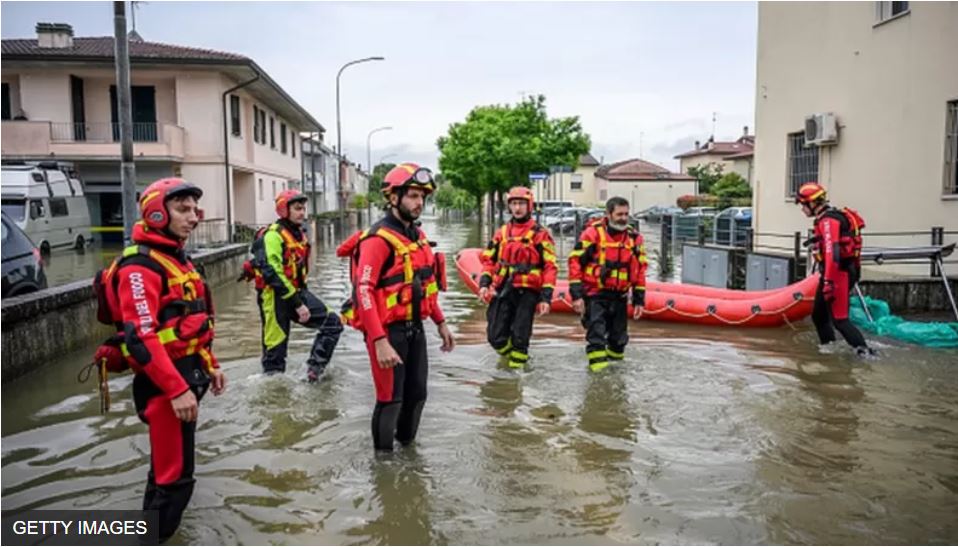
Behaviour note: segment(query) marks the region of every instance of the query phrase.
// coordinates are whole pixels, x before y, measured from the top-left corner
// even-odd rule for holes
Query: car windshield
[[[17,222],[22,221],[25,217],[26,203],[24,200],[14,199],[2,199],[2,211],[7,214],[8,217]]]

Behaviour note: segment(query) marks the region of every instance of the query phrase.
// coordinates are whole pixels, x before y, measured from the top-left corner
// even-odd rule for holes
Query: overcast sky
[[[350,67],[342,76],[342,114],[344,150],[357,162],[366,163],[366,133],[385,124],[395,128],[373,136],[373,164],[389,153],[387,161],[412,160],[434,166],[438,155],[435,140],[476,105],[517,102],[523,94],[544,93],[550,116],[578,115],[592,139],[594,156],[609,162],[641,156],[675,170],[673,155],[690,149],[694,140],[706,140],[712,131],[712,113],[717,112],[716,139],[740,137],[744,125],[753,126],[756,53],[756,3],[562,2],[484,3],[203,2],[142,2],[137,9],[137,30],[145,40],[234,52],[251,57],[327,128],[326,141],[335,145],[335,73],[344,62],[378,54],[387,60]],[[112,2],[6,2],[2,2],[2,38],[35,38],[34,26],[38,21],[71,23],[76,36],[112,36]]]

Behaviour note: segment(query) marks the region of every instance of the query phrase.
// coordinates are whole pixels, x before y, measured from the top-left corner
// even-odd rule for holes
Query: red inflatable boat
[[[803,319],[811,313],[814,296],[819,277],[815,275],[783,288],[763,291],[737,291],[700,286],[657,282],[647,282],[646,304],[641,318],[664,321],[671,321],[720,326],[772,327]],[[473,293],[478,293],[478,279],[482,270],[480,259],[481,249],[471,248],[460,251],[456,258],[456,266],[460,277]],[[558,280],[551,308],[554,312],[573,313],[567,280]]]

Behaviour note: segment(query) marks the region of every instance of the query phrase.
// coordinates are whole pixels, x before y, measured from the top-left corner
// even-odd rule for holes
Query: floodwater
[[[768,330],[699,327],[634,321],[625,361],[595,375],[587,371],[582,330],[573,316],[549,316],[537,322],[528,371],[505,370],[485,342],[484,309],[454,276],[441,301],[460,345],[450,354],[439,353],[435,329],[430,325],[430,391],[417,444],[386,456],[374,455],[368,426],[374,398],[362,336],[348,328],[323,383],[303,383],[310,332],[294,328],[288,374],[266,378],[259,373],[258,317],[252,287],[235,284],[217,288],[217,352],[229,379],[227,394],[202,400],[197,439],[197,489],[174,543],[191,544],[656,544],[955,544],[958,535],[958,353],[879,341],[881,358],[861,362],[843,347],[819,351],[810,323]],[[133,414],[128,375],[112,379],[113,409],[101,417],[93,384],[78,385],[74,377],[92,349],[68,356],[22,379],[2,385],[2,501],[4,509],[137,508],[149,463],[146,430]],[[311,287],[336,308],[347,294],[347,269],[328,246],[320,246]],[[483,239],[474,226],[430,218],[423,226],[445,252],[479,244]]]

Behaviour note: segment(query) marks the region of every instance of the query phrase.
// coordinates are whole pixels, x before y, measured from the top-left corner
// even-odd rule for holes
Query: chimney
[[[749,136],[749,129],[747,125],[743,127],[743,136]]]
[[[42,48],[61,49],[73,47],[73,30],[71,25],[63,23],[42,23],[37,23],[35,28],[38,39],[38,47]]]
[[[694,143],[694,146],[695,150],[701,149],[700,148],[700,141],[696,140]]]

